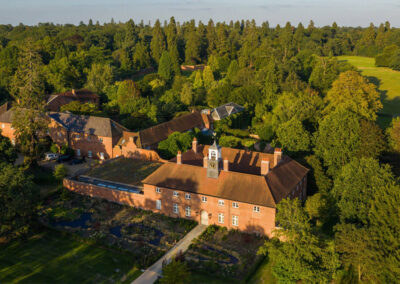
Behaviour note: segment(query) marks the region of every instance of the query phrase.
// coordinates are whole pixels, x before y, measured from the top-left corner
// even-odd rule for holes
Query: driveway
[[[68,177],[70,177],[74,176],[78,173],[82,173],[87,169],[89,169],[92,162],[92,160],[88,159],[85,160],[87,161],[81,164],[73,165],[69,165],[68,162],[63,163],[61,163],[65,165],[68,170]],[[60,164],[56,162],[58,161],[52,160],[54,161],[41,161],[40,160],[39,165],[44,167],[53,171],[56,166]]]
[[[132,284],[147,284],[154,283],[158,278],[158,277],[162,275],[162,266],[163,262],[169,263],[174,256],[180,251],[185,252],[188,248],[194,239],[201,235],[207,227],[206,225],[199,224],[192,230],[182,239],[160,259],[146,270],[143,274],[132,282]]]

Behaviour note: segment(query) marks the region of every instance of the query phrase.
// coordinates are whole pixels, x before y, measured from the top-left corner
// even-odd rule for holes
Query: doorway
[[[204,225],[208,225],[209,218],[208,217],[208,213],[206,211],[202,211],[201,214],[201,219],[200,223]]]

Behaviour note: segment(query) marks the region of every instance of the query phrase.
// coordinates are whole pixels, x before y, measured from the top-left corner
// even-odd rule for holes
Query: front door
[[[201,214],[201,221],[200,223],[204,225],[208,225],[208,219],[209,221],[208,214],[206,211],[202,211]]]

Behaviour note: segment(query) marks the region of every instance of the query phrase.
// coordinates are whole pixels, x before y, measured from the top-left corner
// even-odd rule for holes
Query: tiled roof
[[[13,113],[11,109],[11,102],[7,102],[0,106],[0,122],[7,123],[11,123],[12,118],[12,113]]]
[[[142,181],[145,184],[147,184],[201,194],[218,197],[231,200],[270,207],[275,207],[276,203],[269,189],[264,176],[258,176],[228,171],[221,171],[218,179],[211,178],[207,178],[207,169],[200,167],[184,164],[166,163]]]
[[[232,102],[225,104],[213,109],[211,112],[211,115],[214,120],[220,120],[225,118],[229,116],[230,115],[240,112],[244,110],[244,107]]]
[[[79,133],[83,133],[106,137],[112,137],[122,135],[122,131],[127,129],[125,128],[109,118],[92,116],[78,115],[68,113],[50,112],[49,116],[68,130],[74,132]]]
[[[217,179],[207,177],[206,170],[203,166],[203,158],[208,151],[209,146],[199,145],[197,153],[190,150],[182,154],[182,164],[176,164],[176,158],[170,160],[170,163],[163,166],[145,179],[143,183],[169,188],[176,189],[224,198],[232,200],[271,207],[275,207],[278,202],[287,197],[294,188],[307,174],[309,170],[294,160],[287,156],[283,156],[281,161],[275,166],[273,163],[275,155],[271,154],[221,147],[221,157],[229,161],[229,172],[221,170]],[[269,172],[266,176],[261,175],[261,160],[269,160],[271,168]]]
[[[168,138],[168,136],[174,132],[182,132],[187,131],[196,127],[199,127],[204,124],[202,116],[198,110],[189,114],[186,114],[179,117],[171,120],[143,130],[139,131],[139,135],[141,143],[142,148],[155,144]]]

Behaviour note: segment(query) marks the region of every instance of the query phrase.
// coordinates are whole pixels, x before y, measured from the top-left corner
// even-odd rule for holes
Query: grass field
[[[390,115],[400,115],[400,72],[388,68],[375,66],[375,59],[373,58],[357,56],[339,56],[338,59],[341,60],[346,61],[358,68],[364,76],[368,77],[370,81],[376,85],[381,93],[382,98],[383,108],[380,113],[383,114],[378,118],[378,123],[383,127],[387,127],[391,120]]]
[[[73,239],[67,235],[55,231],[45,230],[44,231],[31,237],[26,240],[18,240],[5,244],[0,245],[0,283],[106,283],[125,282],[129,283],[141,274],[140,270],[134,266],[132,257],[128,254],[124,254],[78,241]]]
[[[153,172],[161,165],[161,163],[138,160],[127,158],[122,158],[114,161],[109,162],[98,166],[89,171],[86,175],[96,178],[112,181],[129,184],[136,185],[142,185],[141,182],[142,180]]]

